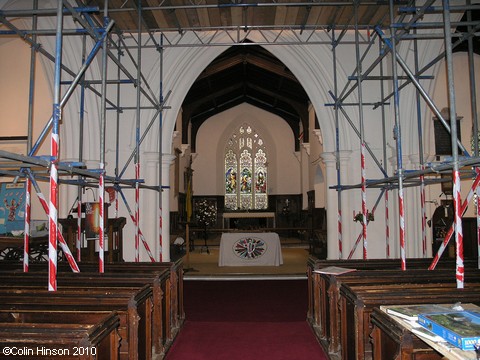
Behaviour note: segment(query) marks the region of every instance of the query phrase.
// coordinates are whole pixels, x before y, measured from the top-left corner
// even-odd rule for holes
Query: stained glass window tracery
[[[237,210],[268,209],[267,173],[268,175],[267,156],[264,142],[259,134],[249,124],[243,124],[231,135],[227,142],[224,161],[225,167],[225,208],[232,210]]]

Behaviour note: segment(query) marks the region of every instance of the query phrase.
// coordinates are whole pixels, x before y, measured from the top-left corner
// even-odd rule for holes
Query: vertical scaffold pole
[[[405,230],[404,198],[403,187],[403,165],[401,141],[401,133],[399,103],[399,92],[397,68],[396,55],[396,43],[394,21],[394,7],[393,0],[389,0],[390,14],[390,20],[391,24],[390,28],[392,59],[393,83],[394,92],[395,126],[394,134],[396,142],[397,158],[398,185],[399,217],[399,228],[400,234],[399,234],[401,258],[401,269],[406,271]]]
[[[136,226],[136,220],[134,215],[126,199],[124,194],[119,187],[118,189],[117,187],[117,193],[121,196],[127,211],[129,214],[131,219],[135,226]],[[140,228],[139,229],[139,236],[151,261],[151,262],[155,262],[155,259],[150,249]]]
[[[381,78],[380,83],[380,90],[382,102],[381,103],[382,130],[383,148],[383,165],[386,172],[387,166],[386,126],[385,111],[385,103],[383,99],[385,98],[385,94],[383,76],[384,76],[383,59],[379,62],[379,69]],[[385,190],[385,229],[385,246],[386,258],[390,258],[391,253],[390,248],[390,243],[389,210],[389,190],[387,187]],[[379,39],[379,55],[381,56],[382,52],[384,51],[384,47],[381,41]]]
[[[135,187],[135,262],[139,262],[140,258],[139,253],[139,241],[140,237],[139,230],[139,222],[140,218],[139,211],[140,211],[139,206],[140,193],[139,189],[140,169],[140,105],[141,71],[141,49],[142,37],[141,33],[142,15],[142,5],[140,1],[138,1],[138,27],[139,25],[137,44],[138,44],[137,51],[137,95],[136,102],[137,100],[136,119],[136,142],[135,165],[135,180],[136,178]]]
[[[35,85],[35,83],[36,49],[32,46],[31,50],[30,71],[29,94],[28,123],[27,153],[30,152],[32,145],[33,121]],[[31,212],[31,182],[27,175],[25,186],[26,188],[25,215],[24,246],[23,265],[24,272],[29,272],[29,250],[30,234]],[[33,15],[32,22],[32,29],[37,30],[38,19],[36,15]],[[33,0],[33,7],[34,10],[38,9],[38,0]],[[32,35],[32,40],[36,43],[36,35]]]
[[[452,224],[437,252],[437,253],[434,257],[429,269],[432,270],[436,267],[454,232],[455,224],[456,223],[452,223]],[[476,176],[474,181],[461,207],[461,212],[462,216],[466,211],[469,203],[472,199],[475,193],[475,191],[480,184],[480,168],[475,168]]]
[[[116,114],[116,135],[115,139],[116,144],[115,165],[115,178],[118,179],[119,175],[119,156],[120,150],[119,152],[120,142],[120,115],[122,111],[120,107],[121,99],[121,82],[120,84],[121,76],[121,68],[117,66],[117,80],[118,78],[117,91],[116,102],[117,107]],[[118,63],[121,63],[121,58],[123,55],[121,48],[121,41],[122,40],[118,39],[117,50],[117,57]],[[115,202],[115,218],[118,218],[119,200],[118,193],[116,193]]]
[[[59,243],[62,248],[64,254],[73,272],[79,272],[80,270],[77,265],[73,256],[71,253],[69,248],[63,236],[61,231],[57,228],[57,238]],[[35,189],[37,196],[47,216],[51,216],[49,214],[50,210],[46,199],[42,192],[41,192],[38,184],[30,171],[27,171],[29,179],[31,183]]]
[[[386,259],[390,258],[391,253],[390,252],[390,243],[389,239],[390,239],[389,219],[389,191],[388,188],[385,192],[385,220],[386,224],[385,228],[386,244]]]
[[[464,288],[464,273],[463,250],[463,236],[461,206],[461,185],[458,160],[457,131],[455,97],[454,83],[452,45],[451,38],[450,4],[449,0],[443,0],[444,35],[446,55],[447,78],[449,105],[450,103],[450,124],[452,149],[453,167],[452,179],[453,181],[453,196],[455,213],[454,218],[456,241],[456,272],[457,288]]]
[[[98,191],[99,195],[99,270],[100,274],[104,272],[105,234],[105,187],[104,183],[105,177],[105,147],[106,125],[106,96],[107,88],[106,84],[107,78],[108,42],[108,37],[104,37],[102,47],[102,102],[100,132],[100,165],[99,163],[100,170]],[[103,24],[106,29],[108,22],[108,0],[106,0],[104,6],[104,13]]]
[[[355,41],[356,55],[357,73],[359,116],[360,127],[361,157],[361,186],[362,208],[362,215],[363,245],[363,259],[367,259],[367,225],[368,221],[366,199],[366,181],[365,158],[365,134],[364,130],[363,107],[362,82],[362,65],[360,55],[359,43],[358,14],[358,4],[356,1],[354,10],[355,14]]]
[[[163,143],[162,139],[163,131],[163,103],[164,99],[163,94],[163,34],[160,35],[160,44],[159,49],[160,63],[159,78],[160,82],[159,87],[159,91],[160,105],[162,108],[159,114],[159,166],[158,181],[159,185],[158,194],[159,215],[159,240],[157,253],[157,257],[158,261],[162,262],[163,260],[162,252],[163,240],[162,231],[163,233],[163,224],[162,201],[163,190],[162,187],[162,151]]]
[[[478,124],[477,105],[475,99],[477,98],[476,93],[475,70],[474,50],[473,41],[473,37],[469,36],[468,39],[468,56],[469,60],[470,88],[471,109],[472,117],[473,148],[472,150],[475,157],[479,157],[478,128]],[[476,191],[477,201],[476,205],[477,223],[477,244],[478,266],[480,270],[480,196],[480,187],[476,186]],[[467,13],[467,22],[472,22],[472,14],[470,10]],[[470,24],[468,28],[469,33],[474,29]],[[471,6],[471,1],[467,0],[467,4]]]
[[[477,219],[477,247],[478,263],[478,267],[480,270],[480,188],[478,185],[476,189],[477,201],[476,207]]]
[[[347,258],[348,259],[352,259],[353,256],[357,248],[360,241],[363,237],[363,228],[361,232],[355,242]],[[372,209],[372,212],[370,213],[374,214],[382,196],[385,190],[386,189],[382,189]],[[370,221],[371,220],[367,220],[367,226]]]
[[[420,176],[420,194],[421,212],[422,220],[421,218],[422,236],[422,254],[424,258],[427,257],[427,244],[426,221],[426,198],[425,181],[425,177],[423,173]],[[423,141],[423,136],[422,121],[420,101],[420,95],[418,89],[416,91],[416,103],[417,117],[418,139],[419,157],[420,169],[423,171],[425,168],[424,160]],[[414,51],[415,73],[418,79],[419,66],[418,55],[418,42],[416,38],[414,40]],[[416,29],[413,29],[414,33],[416,33]]]
[[[62,56],[62,37],[63,15],[63,4],[62,0],[58,0],[57,5],[56,49],[55,67],[54,78],[54,93],[53,116],[53,121],[51,137],[51,155],[50,178],[50,192],[49,215],[49,276],[48,291],[57,291],[57,282],[56,278],[57,272],[57,252],[58,210],[58,166],[59,144],[59,125],[61,118],[60,95],[61,68]]]
[[[84,129],[85,101],[85,88],[84,79],[83,77],[80,83],[80,103],[79,126],[79,162],[83,162],[83,157]],[[80,184],[77,188],[77,227],[76,250],[76,257],[77,261],[81,261],[82,235],[82,200],[83,202],[82,194],[82,187]],[[84,34],[82,37],[82,64],[84,64],[86,59],[86,37]],[[81,178],[79,175],[79,181]]]
[[[30,233],[31,211],[31,181],[27,178],[25,183],[26,189],[25,212],[25,219],[24,240],[24,244],[23,265],[23,271],[28,273],[29,269],[29,249]]]
[[[334,109],[335,113],[335,135],[336,157],[336,161],[337,184],[340,188],[341,182],[340,152],[339,129],[339,113],[338,104],[336,104]],[[337,191],[337,200],[338,212],[337,216],[338,232],[338,249],[339,251],[338,258],[342,260],[343,254],[342,224],[342,192],[339,188]],[[332,30],[332,42],[333,64],[334,87],[335,101],[338,101],[338,90],[337,67],[336,48],[337,44],[335,36],[335,27]]]

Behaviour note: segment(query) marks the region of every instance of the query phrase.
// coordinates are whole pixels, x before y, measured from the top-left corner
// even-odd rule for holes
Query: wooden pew
[[[119,352],[120,338],[118,331],[120,320],[117,312],[107,312],[101,311],[93,312],[77,311],[73,312],[59,311],[15,311],[0,311],[0,347],[3,355],[19,356],[23,359],[31,359],[46,358],[49,353],[51,358],[101,360],[119,359]],[[6,353],[7,349],[11,354]]]
[[[152,359],[152,289],[148,284],[143,287],[123,288],[106,287],[100,288],[86,287],[82,288],[58,290],[54,292],[43,289],[20,289],[13,287],[9,289],[5,288],[0,289],[0,309],[11,310],[40,310],[77,311],[116,311],[120,319],[119,333],[122,340],[120,344],[120,358],[125,359]]]
[[[426,270],[431,263],[431,259],[408,259],[409,268],[405,271],[400,270],[400,259],[344,260],[319,260],[310,256],[307,266],[309,295],[307,319],[326,351],[332,354],[340,352],[340,342],[338,310],[339,288],[342,282],[349,284],[365,284],[374,283],[385,284],[403,282],[415,282],[419,283],[432,282],[435,276],[437,282],[455,282],[455,263],[447,260],[437,269],[433,271]],[[324,268],[329,266],[333,266],[356,269],[357,271],[340,275],[317,274],[314,269]],[[480,281],[480,272],[474,266],[473,262],[468,262],[469,269],[466,273],[466,280],[471,281]]]
[[[164,310],[165,306],[162,287],[164,287],[170,276],[168,269],[161,271],[142,274],[94,273],[60,273],[57,277],[57,287],[61,290],[67,289],[92,288],[121,287],[136,287],[141,288],[148,283],[152,288],[152,329],[153,353],[157,355],[164,354],[167,342],[165,324],[167,316]],[[16,272],[0,271],[0,277],[4,279],[0,285],[0,289],[7,287],[12,288],[26,289],[31,288],[40,289],[44,285],[47,273],[37,272]]]
[[[372,327],[372,331],[371,336],[373,344],[373,349],[372,358],[379,360],[392,360],[396,359],[411,360],[440,360],[444,357],[411,332],[397,324],[393,319],[378,308],[374,308],[370,315],[370,319]]]
[[[162,271],[169,268],[170,274],[169,281],[162,283],[163,303],[163,309],[165,317],[163,324],[163,336],[165,339],[164,347],[168,348],[173,342],[180,329],[183,324],[185,317],[183,302],[183,262],[181,259],[174,262],[127,262],[109,263],[105,264],[105,274],[121,274],[130,273],[145,274],[149,272]],[[98,273],[99,269],[97,262],[79,262],[81,273]],[[0,261],[0,270],[11,270],[16,269],[23,272],[23,267],[21,262],[15,261]],[[34,263],[29,265],[29,272],[47,271],[46,263]],[[71,273],[69,265],[65,262],[58,262],[58,274]]]
[[[396,359],[409,360],[437,360],[446,357],[450,359],[477,360],[479,355],[472,351],[464,351],[446,342],[436,342],[414,334],[414,327],[411,322],[397,317],[388,315],[385,311],[379,308],[374,308],[370,316],[372,331],[370,335],[372,343],[374,360],[392,360]],[[478,311],[479,307],[472,304],[466,303],[461,306],[466,310]],[[450,308],[454,304],[444,304],[445,307]]]
[[[168,269],[170,275],[168,280],[162,284],[164,312],[165,316],[163,323],[163,333],[166,340],[164,346],[166,348],[170,347],[184,322],[185,316],[183,304],[183,263],[181,259],[175,262],[128,262],[105,264],[105,274],[118,273],[124,274],[129,273],[143,274]],[[83,262],[79,265],[82,272],[98,272],[98,263],[87,263]],[[66,268],[68,264],[62,264]]]
[[[455,283],[455,274],[450,270],[438,270],[432,271],[421,269],[412,269],[403,271],[399,270],[358,270],[354,272],[340,275],[314,274],[318,276],[321,289],[325,289],[320,295],[321,297],[319,313],[320,325],[318,332],[324,336],[323,338],[328,345],[329,352],[334,353],[340,351],[339,314],[338,303],[341,284],[352,285],[369,285],[376,284],[379,286],[390,284],[407,283],[413,283],[421,285],[434,282],[439,283]],[[470,271],[466,276],[466,280],[476,282],[480,281],[480,271]]]
[[[464,289],[457,289],[455,283],[429,283],[423,284],[405,283],[403,284],[391,284],[352,286],[341,284],[340,291],[339,307],[340,315],[341,358],[358,360],[371,359],[372,355],[372,349],[369,337],[371,330],[370,315],[373,309],[382,305],[399,304],[410,304],[441,303],[445,304],[455,302],[479,304],[480,300],[480,283],[467,283]]]
[[[333,266],[362,270],[375,270],[394,269],[401,270],[401,263],[400,259],[349,259],[325,260],[319,259],[311,255],[307,261],[308,293],[308,302],[307,319],[314,329],[320,325],[318,310],[322,300],[322,295],[323,288],[318,275],[314,273],[314,270],[326,267]],[[413,258],[406,260],[407,264],[407,270],[412,269],[428,269],[432,261],[432,258]],[[436,270],[451,269],[454,273],[456,264],[454,259],[443,259],[437,265]],[[464,265],[467,270],[478,268],[478,262],[474,259],[464,259]]]
[[[185,319],[183,296],[183,262],[181,259],[174,262],[126,262],[105,264],[105,273],[144,273],[153,271],[157,271],[165,269],[169,269],[170,273],[170,280],[165,285],[163,289],[165,302],[165,312],[169,315],[166,320],[166,337],[171,344],[180,329]],[[98,263],[87,263],[83,262],[79,265],[81,271],[94,272],[98,272]],[[69,266],[64,263],[63,266]]]

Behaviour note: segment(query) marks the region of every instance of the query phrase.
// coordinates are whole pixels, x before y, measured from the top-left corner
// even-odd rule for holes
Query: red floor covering
[[[254,281],[186,281],[184,290],[186,319],[184,326],[167,355],[166,360],[218,360],[222,359],[237,360],[328,359],[306,321],[307,299],[307,280],[280,280],[262,281]]]

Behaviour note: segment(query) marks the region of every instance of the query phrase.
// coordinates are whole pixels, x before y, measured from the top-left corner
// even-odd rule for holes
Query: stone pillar
[[[162,179],[161,184],[164,188],[161,195],[162,202],[161,206],[162,212],[162,232],[161,257],[163,262],[170,262],[170,191],[170,187],[172,183],[170,175],[170,166],[174,163],[175,155],[165,154],[162,157]]]
[[[154,190],[144,189],[141,190],[141,194],[140,228],[149,247],[152,256],[158,261],[160,252],[158,230],[158,211],[159,195]],[[158,152],[146,152],[142,154],[142,158],[145,164],[144,167],[144,173],[145,183],[150,185],[155,186],[159,183],[158,178],[159,159]],[[140,241],[140,255],[141,261],[150,261],[150,257],[142,241]]]
[[[340,254],[339,249],[338,222],[338,195],[336,190],[331,189],[327,189],[326,205],[327,213],[327,259],[338,259]],[[337,184],[336,156],[336,152],[326,152],[321,154],[323,160],[325,165],[326,175],[326,183],[330,185]],[[344,231],[346,227],[344,225],[346,221],[350,219],[349,215],[351,211],[345,206],[348,202],[344,201],[345,196],[342,196],[342,231],[343,235],[342,246],[342,258],[346,258],[350,250],[350,246],[351,240],[346,236]],[[350,159],[351,151],[340,151],[340,162],[341,178],[345,177],[344,171],[345,167],[344,165],[346,161]]]

